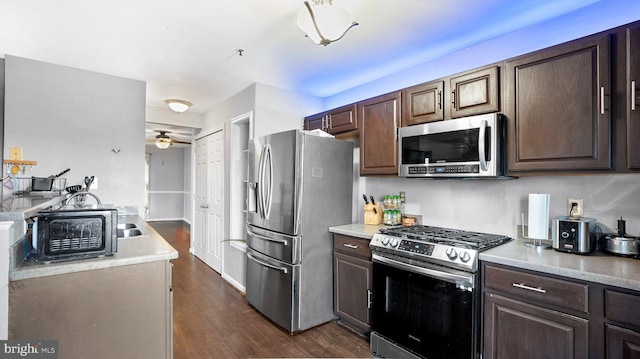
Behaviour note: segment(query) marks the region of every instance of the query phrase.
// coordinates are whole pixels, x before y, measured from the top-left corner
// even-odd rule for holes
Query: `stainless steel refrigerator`
[[[330,226],[351,223],[353,174],[353,142],[311,135],[297,129],[252,139],[249,148],[246,285],[246,298],[250,304],[274,322],[293,333],[330,321],[334,318],[333,303],[333,240],[328,230]]]

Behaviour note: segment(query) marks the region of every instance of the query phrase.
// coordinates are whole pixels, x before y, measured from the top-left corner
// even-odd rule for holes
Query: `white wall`
[[[204,128],[199,135],[209,133],[214,129],[223,126],[227,129],[225,135],[225,151],[226,155],[225,166],[225,184],[229,185],[231,143],[230,120],[247,113],[253,112],[254,126],[254,136],[257,137],[278,132],[297,128],[301,129],[303,124],[303,118],[311,112],[320,110],[322,103],[320,99],[291,91],[256,83],[216,106],[204,114],[205,123]],[[243,290],[245,283],[245,253],[225,241],[223,251],[224,255],[222,276]],[[228,189],[225,193],[225,203],[226,213],[229,213],[230,198]],[[229,239],[229,218],[226,218],[225,231],[225,239]]]
[[[23,147],[24,160],[36,160],[39,164],[23,176],[49,176],[67,168],[72,168],[66,175],[69,185],[81,184],[84,177],[93,175],[98,178],[98,189],[92,190],[105,203],[124,206],[135,206],[140,212],[144,207],[144,146],[145,120],[145,96],[146,84],[142,82],[6,55],[4,154],[12,146]]]
[[[177,220],[181,220],[185,219],[185,213],[184,208],[190,194],[185,187],[186,177],[185,168],[186,164],[185,161],[186,153],[190,153],[190,148],[184,147],[170,147],[164,150],[159,149],[153,144],[147,144],[146,151],[150,154],[149,187],[149,212],[146,219],[148,221]]]

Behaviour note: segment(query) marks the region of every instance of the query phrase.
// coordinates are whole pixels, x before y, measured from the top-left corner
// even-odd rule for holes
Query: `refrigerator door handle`
[[[259,260],[252,255],[251,253],[247,253],[247,257],[257,263],[265,267],[266,267],[280,271],[281,271],[285,274],[287,274],[287,268],[285,267],[281,267],[275,266]]]
[[[273,164],[271,147],[268,143],[266,146],[265,144],[266,149],[265,162],[266,167],[268,162],[268,166],[269,174],[268,191],[266,194],[264,209],[265,219],[269,219],[271,207],[273,191]]]
[[[264,166],[265,150],[266,146],[263,146],[262,150],[260,153],[258,168],[258,176],[257,191],[256,198],[257,196],[258,213],[263,220],[265,218],[264,211]]]
[[[251,235],[249,236],[254,236],[258,238],[273,242],[277,242],[282,244],[285,246],[289,245],[287,240],[274,238],[269,237],[257,234],[252,231],[248,229],[247,230],[247,234]]]

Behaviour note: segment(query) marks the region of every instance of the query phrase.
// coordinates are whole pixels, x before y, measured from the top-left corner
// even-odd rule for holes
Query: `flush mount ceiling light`
[[[188,110],[192,103],[187,101],[175,99],[168,99],[164,101],[171,109],[172,110],[177,113],[182,113]]]
[[[332,0],[311,0],[312,4],[311,6],[308,1],[304,1],[305,9],[301,10],[296,21],[299,27],[314,43],[325,46],[333,42],[340,40],[346,33],[351,28],[359,24],[352,20],[349,14],[344,10],[338,7],[332,6]]]

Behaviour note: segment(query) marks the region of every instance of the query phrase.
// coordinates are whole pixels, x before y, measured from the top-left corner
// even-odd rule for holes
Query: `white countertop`
[[[523,245],[526,241],[518,239],[480,253],[479,259],[483,261],[500,264],[581,280],[588,281],[635,290],[640,290],[640,260],[609,255],[599,252],[594,252],[588,255],[581,255],[559,252],[552,249],[542,249]]]
[[[383,228],[389,227],[385,225],[373,225],[358,223],[349,224],[329,227],[330,232],[349,236],[367,239],[371,239],[379,230]]]
[[[25,266],[19,266],[8,274],[11,281],[47,276],[65,274],[75,272],[93,270],[158,261],[164,261],[178,258],[178,252],[157,233],[151,226],[146,223],[141,221],[147,234],[140,236],[118,239],[118,249],[115,255],[96,258],[70,260],[57,262],[32,264]]]

